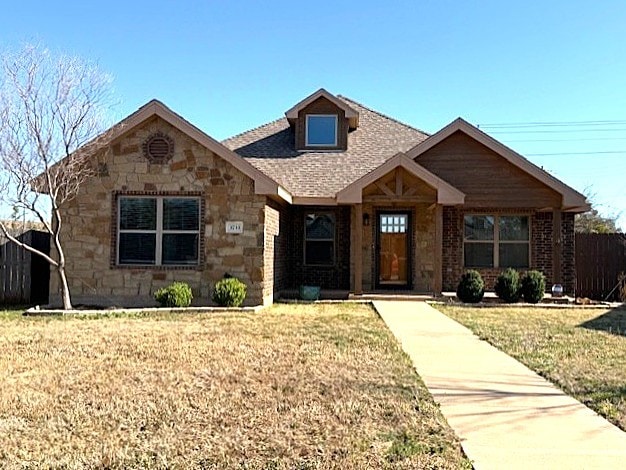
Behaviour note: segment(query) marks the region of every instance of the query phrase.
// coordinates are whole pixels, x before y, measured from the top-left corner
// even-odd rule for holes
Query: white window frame
[[[117,223],[116,246],[116,257],[117,265],[122,266],[140,267],[145,266],[185,267],[198,266],[200,262],[200,242],[202,218],[201,202],[200,197],[196,196],[172,195],[157,196],[149,195],[120,195],[117,199]],[[166,199],[190,199],[198,201],[198,230],[163,230],[163,201]],[[121,229],[121,203],[122,199],[156,199],[156,230],[125,229]],[[124,263],[120,262],[120,236],[122,233],[155,234],[155,264],[142,264]],[[162,239],[165,234],[198,234],[198,250],[196,259],[196,263],[188,264],[162,264]]]
[[[307,114],[305,122],[305,146],[310,147],[337,147],[339,129],[338,122],[339,122],[338,115],[334,114]],[[334,142],[331,144],[323,143],[325,144],[313,144],[309,142],[309,117],[330,117],[334,118],[335,124]]]
[[[523,267],[518,269],[525,269],[530,268],[531,262],[531,241],[532,237],[531,218],[529,214],[511,214],[505,213],[501,214],[487,213],[465,213],[463,216],[463,267],[470,269],[500,269],[499,258],[499,248],[500,244],[515,244],[528,243],[528,254],[527,267]],[[492,240],[467,240],[465,234],[465,223],[464,221],[466,216],[494,217],[494,235]],[[499,231],[499,223],[501,217],[526,217],[528,220],[528,240],[500,240]],[[493,252],[493,266],[487,267],[468,266],[465,261],[465,249],[464,247],[466,243],[471,244],[491,244]]]

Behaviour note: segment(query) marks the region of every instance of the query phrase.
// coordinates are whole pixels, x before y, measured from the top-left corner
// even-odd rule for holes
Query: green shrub
[[[478,271],[473,270],[469,270],[463,274],[457,288],[456,294],[460,301],[467,303],[477,303],[481,301],[484,295],[484,282]]]
[[[190,305],[193,298],[192,291],[189,285],[183,282],[175,282],[170,285],[157,290],[154,295],[155,299],[161,307],[187,307]]]
[[[229,278],[224,278],[216,283],[212,298],[214,302],[223,307],[239,307],[244,301],[247,291],[247,286],[237,278],[231,277]]]
[[[538,303],[544,297],[545,289],[545,277],[541,272],[533,270],[526,273],[526,275],[522,278],[521,287],[521,292],[525,302],[532,303]]]
[[[508,303],[515,303],[519,301],[521,294],[520,290],[521,286],[519,273],[513,268],[508,268],[498,276],[495,285],[495,293],[499,298]]]

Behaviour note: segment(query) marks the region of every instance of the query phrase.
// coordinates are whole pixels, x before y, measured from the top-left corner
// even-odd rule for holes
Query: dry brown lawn
[[[465,325],[479,336],[531,368],[621,428],[626,431],[626,306],[609,310],[578,308],[554,309],[521,307],[517,308],[482,308],[437,306],[442,312]]]
[[[365,305],[278,306],[258,314],[207,314],[82,318],[28,318],[9,313],[0,314],[0,468],[300,468],[468,468],[457,440],[399,346],[374,312]]]

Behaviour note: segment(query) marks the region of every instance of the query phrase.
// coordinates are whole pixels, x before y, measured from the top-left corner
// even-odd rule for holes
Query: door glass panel
[[[408,226],[408,214],[388,215],[380,215],[379,254],[379,283],[386,285],[407,285],[408,277],[408,240],[407,236]]]
[[[381,215],[380,220],[380,229],[381,233],[406,233],[407,229],[407,220],[408,216],[405,214],[397,216],[389,216]]]

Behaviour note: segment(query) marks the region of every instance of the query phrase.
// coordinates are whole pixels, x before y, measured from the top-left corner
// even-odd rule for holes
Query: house
[[[208,303],[213,284],[227,273],[243,280],[248,286],[247,304],[267,304],[282,293],[304,284],[358,294],[385,289],[431,293],[453,290],[465,268],[478,268],[490,288],[503,267],[542,270],[549,283],[562,283],[567,293],[574,291],[574,215],[590,208],[584,196],[475,127],[458,118],[432,136],[368,108],[352,100],[320,89],[285,112],[284,117],[219,143],[158,101],[150,101],[111,130],[108,144],[92,156],[99,174],[81,187],[78,197],[62,206],[69,282],[75,303],[130,305],[151,303],[154,290],[176,280],[190,283],[198,303]],[[50,292],[59,292],[54,275]]]

